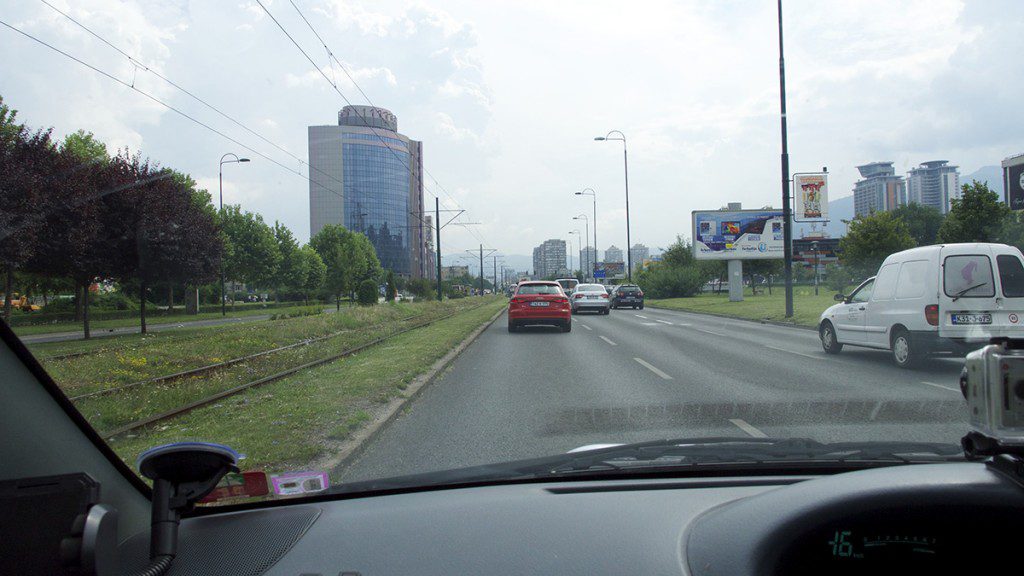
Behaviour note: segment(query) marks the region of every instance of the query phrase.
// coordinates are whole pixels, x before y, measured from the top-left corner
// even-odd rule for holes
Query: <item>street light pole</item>
[[[604,137],[597,137],[594,139],[598,141],[615,140],[619,140],[623,141],[625,190],[626,219],[627,237],[627,274],[628,282],[632,283],[631,247],[630,226],[629,200],[628,179],[628,157],[626,137],[621,131],[616,130],[612,130]],[[612,134],[618,134],[618,137],[612,137]]]
[[[813,241],[811,245],[814,252],[815,257],[814,270],[815,275],[814,277],[815,293],[816,297],[819,293],[819,246],[818,241]]]
[[[583,219],[585,221],[586,235],[582,239],[580,251],[583,252],[584,250],[582,246],[586,241],[589,236],[589,219],[585,214],[581,214],[572,218],[575,220]],[[581,261],[581,266],[587,266],[586,270],[589,270],[590,265],[589,254],[588,252],[587,259],[587,264],[583,264]],[[587,280],[589,277],[586,271],[584,273],[584,280]],[[596,252],[596,246],[595,249]]]
[[[597,226],[596,193],[592,188],[585,188],[584,190],[574,193],[577,195],[588,195],[592,196],[593,202],[593,218],[595,223],[593,232],[594,246],[593,244],[594,250],[593,260],[590,264],[590,274],[593,275],[593,264],[596,263],[598,254],[597,234],[596,230]]]
[[[226,153],[221,158],[219,164],[219,208],[223,226],[224,213],[223,196],[223,163],[246,163],[251,160],[247,158],[240,158],[233,153]],[[226,297],[225,286],[226,282],[223,259],[223,256],[220,263],[221,289],[221,306],[222,316],[226,316]],[[234,157],[234,159],[225,161],[228,156]]]
[[[789,159],[788,150],[787,119],[783,39],[782,0],[778,0],[779,54],[780,96],[781,136],[782,149],[781,154],[781,180],[783,215],[784,265],[785,293],[785,317],[790,319],[793,315],[792,250],[792,230],[789,188]]]

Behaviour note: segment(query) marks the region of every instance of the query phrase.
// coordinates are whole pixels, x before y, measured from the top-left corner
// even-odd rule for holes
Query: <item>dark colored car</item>
[[[616,287],[612,297],[611,308],[629,307],[635,309],[644,309],[644,294],[638,285],[624,284]]]

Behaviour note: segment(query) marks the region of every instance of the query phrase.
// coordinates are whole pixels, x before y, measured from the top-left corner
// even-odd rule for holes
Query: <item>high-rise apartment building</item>
[[[567,253],[566,246],[566,241],[558,239],[551,239],[546,241],[539,246],[535,247],[533,251],[533,257],[534,277],[539,279],[554,276],[563,276],[569,274],[566,262]]]
[[[407,277],[425,277],[427,273],[427,244],[423,236],[430,235],[420,219],[423,212],[422,167],[422,143],[397,133],[397,117],[386,109],[368,106],[345,106],[338,114],[338,125],[308,126],[310,177],[310,234],[315,235],[327,224],[339,224],[353,231],[365,234],[373,245],[383,268]]]
[[[910,201],[935,208],[944,214],[949,212],[952,200],[960,197],[960,191],[958,167],[948,165],[948,161],[937,160],[922,163],[920,167],[912,169],[908,172],[908,189]]]
[[[584,271],[584,275],[588,277],[592,276],[594,264],[598,261],[598,257],[596,248],[592,246],[587,246],[581,249],[579,256],[580,258],[580,268]]]
[[[902,176],[896,176],[893,166],[893,162],[875,162],[857,167],[863,179],[856,182],[854,188],[854,207],[856,216],[868,215],[873,212],[889,211],[907,203],[906,184]]]
[[[624,262],[623,251],[612,244],[605,252],[605,262],[612,262],[616,263],[620,262]]]
[[[636,243],[630,249],[630,259],[634,272],[641,267],[644,261],[650,257],[650,251],[648,247],[642,244]]]

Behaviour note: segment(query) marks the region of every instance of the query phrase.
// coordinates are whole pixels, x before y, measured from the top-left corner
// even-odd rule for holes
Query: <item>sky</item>
[[[680,236],[691,237],[691,212],[741,202],[745,208],[781,207],[778,33],[775,2],[748,0],[705,2],[553,2],[262,0],[264,6],[315,62],[311,64],[257,2],[224,0],[46,0],[131,56],[130,60],[37,0],[0,0],[0,18],[208,125],[217,135],[137,92],[0,25],[0,94],[28,126],[52,128],[58,137],[84,128],[115,149],[126,147],[194,177],[218,199],[218,159],[230,152],[253,158],[251,163],[224,165],[223,200],[286,224],[304,241],[309,237],[309,187],[306,172],[307,126],[333,124],[345,103],[379,105],[397,114],[401,133],[424,142],[426,204],[439,196],[444,209],[465,209],[460,221],[480,223],[442,231],[446,255],[484,245],[505,254],[529,254],[536,244],[586,228],[578,213],[593,219],[593,204],[575,191],[596,190],[598,248],[627,245],[622,142],[593,141],[615,129],[627,135],[631,239],[658,252]],[[899,174],[927,160],[948,159],[966,174],[1023,151],[1024,13],[1018,1],[786,0],[784,11],[790,162],[793,172],[829,169],[832,198],[851,195],[859,163],[893,161]],[[153,70],[245,125],[240,127],[153,74]],[[300,9],[358,85],[332,60],[293,6]]]

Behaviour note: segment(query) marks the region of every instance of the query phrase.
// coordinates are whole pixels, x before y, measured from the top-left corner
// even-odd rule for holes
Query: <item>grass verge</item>
[[[812,327],[816,326],[821,313],[834,303],[834,292],[826,288],[819,288],[819,295],[815,296],[813,287],[794,287],[794,317],[785,318],[785,300],[783,288],[773,289],[773,295],[763,294],[753,296],[747,288],[742,302],[730,302],[727,294],[703,294],[690,298],[646,299],[646,306],[722,315],[745,319],[774,321]]]
[[[504,297],[483,298],[485,305],[475,308],[469,307],[452,317],[423,328],[400,335],[358,354],[239,394],[214,405],[203,407],[179,417],[113,440],[111,446],[130,466],[141,451],[154,445],[183,440],[208,440],[227,444],[247,455],[241,467],[272,472],[302,468],[325,454],[332,444],[347,437],[364,425],[393,398],[402,395],[410,382],[506,305]],[[481,299],[468,299],[479,305]]]
[[[19,336],[72,332],[83,332],[82,322],[59,322],[49,324],[37,325],[15,326],[11,329]],[[222,314],[218,311],[202,312],[198,314],[147,315],[147,324],[151,326],[161,324],[172,324],[202,320],[213,320],[222,318]],[[309,307],[301,305],[271,308],[253,308],[239,309],[233,312],[229,308],[226,317],[231,318],[247,317],[263,315],[295,313]],[[139,326],[141,320],[137,317],[89,321],[91,332],[100,332],[108,329]],[[328,306],[320,305],[321,309]]]

